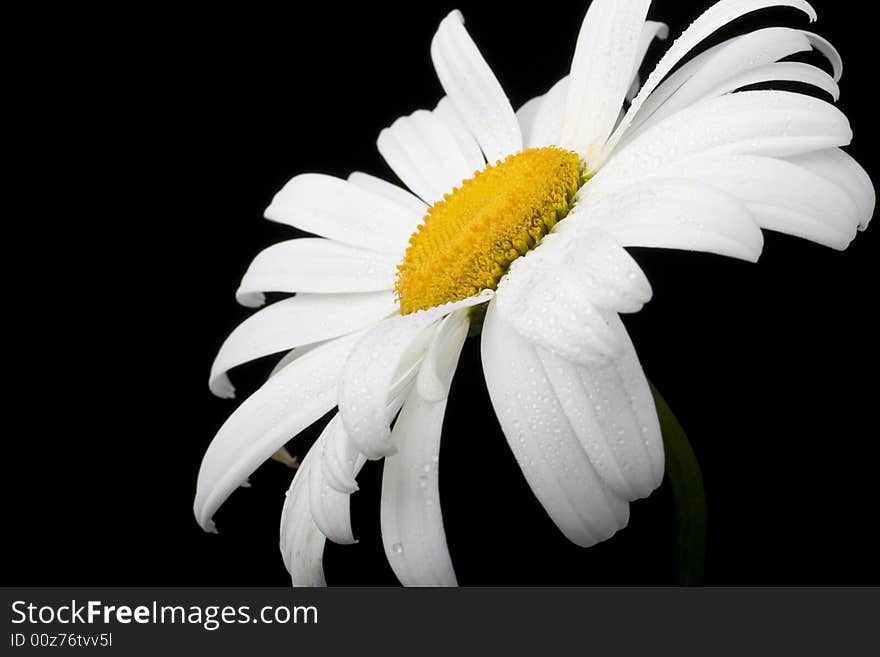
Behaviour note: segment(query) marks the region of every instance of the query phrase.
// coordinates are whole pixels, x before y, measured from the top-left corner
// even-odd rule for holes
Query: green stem
[[[702,585],[704,580],[707,512],[705,494],[700,466],[683,429],[668,404],[652,383],[651,390],[654,398],[663,437],[666,460],[666,473],[671,485],[676,508],[677,579],[678,585]]]

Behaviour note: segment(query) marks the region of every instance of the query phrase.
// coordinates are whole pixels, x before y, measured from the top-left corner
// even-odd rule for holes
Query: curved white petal
[[[660,22],[647,20],[642,26],[636,53],[633,75],[637,75],[639,70],[648,51],[654,40],[666,41],[670,32],[667,24]]]
[[[840,56],[831,44],[815,34],[801,30],[790,30],[786,28],[765,28],[727,40],[693,57],[665,79],[648,97],[632,118],[630,125],[614,147],[619,150],[623,145],[631,141],[646,128],[687,105],[686,101],[695,102],[690,93],[679,95],[679,91],[693,78],[701,74],[711,76],[719,71],[711,63],[721,52],[728,51],[728,55],[743,54],[739,63],[743,70],[767,64],[812,46],[826,57],[832,65],[834,72],[833,81],[837,82],[842,71]],[[731,66],[729,57],[725,56],[721,63]],[[722,76],[715,75],[716,82]],[[691,93],[696,88],[690,87]]]
[[[807,64],[796,62],[779,62],[750,70],[730,78],[707,92],[706,98],[719,96],[747,86],[777,81],[796,82],[807,84],[827,92],[836,102],[840,97],[840,89],[832,77],[817,67]]]
[[[492,404],[508,442],[532,490],[553,521],[572,542],[586,547],[608,538],[628,523],[628,504],[615,495],[600,479],[574,432],[547,377],[534,347],[500,318],[494,302],[489,304],[482,331],[481,349],[484,373]]]
[[[545,372],[574,431],[596,470],[608,486],[619,496],[627,500],[645,497],[660,485],[663,475],[664,452],[659,424],[650,390],[630,339],[618,317],[610,313],[608,320],[620,334],[620,341],[626,345],[620,358],[585,366],[578,366],[542,348],[536,348]]]
[[[753,261],[757,260],[763,247],[763,236],[750,211],[737,199],[711,186],[692,180],[649,178],[610,193],[591,195],[587,192],[582,200],[565,220],[567,230],[579,230],[582,224],[604,228],[621,246],[640,246],[701,251]]]
[[[643,273],[633,259],[602,230],[586,227],[581,234],[548,235],[539,248],[516,260],[499,286],[496,304],[499,315],[525,338],[573,362],[584,363],[603,361],[620,353],[622,346],[619,337],[606,320],[603,310],[637,312],[651,297],[651,288]]]
[[[427,204],[409,191],[383,179],[363,172],[355,171],[348,175],[348,181],[361,188],[386,198],[409,210],[413,214],[422,217],[427,213]]]
[[[522,149],[522,140],[518,122],[509,101],[500,84],[464,27],[464,20],[461,12],[454,10],[441,22],[431,44],[431,55],[438,78],[461,119],[475,137],[488,161],[492,163]]]
[[[859,208],[845,191],[832,181],[805,168],[783,160],[752,156],[709,156],[690,159],[664,169],[664,177],[681,176],[700,181],[720,189],[742,201],[752,212],[761,227],[801,237],[837,249],[845,249],[855,236],[861,215]]]
[[[641,36],[650,0],[592,0],[580,30],[572,63],[568,94],[562,122],[560,145],[579,153],[590,169],[597,163],[596,159],[617,120],[633,75],[638,67],[637,59]]]
[[[432,112],[443,121],[454,137],[460,151],[468,165],[468,170],[466,178],[470,177],[485,166],[485,159],[478,143],[458,114],[448,96],[443,96]]]
[[[265,303],[265,292],[298,292],[332,294],[381,291],[393,289],[396,272],[397,259],[393,256],[357,248],[322,238],[300,238],[277,243],[261,251],[253,260],[243,278],[236,293],[239,304],[250,307],[259,307]]]
[[[594,189],[607,183],[618,184],[658,171],[673,162],[702,153],[727,154],[747,154],[781,157],[848,144],[853,134],[845,116],[831,104],[802,94],[778,91],[757,90],[739,92],[703,101],[680,111],[648,129],[622,148],[588,184]]]
[[[580,287],[588,293],[593,303],[601,309],[622,313],[636,313],[651,299],[652,290],[648,280],[635,260],[606,232],[595,226],[587,225],[565,239],[565,256],[558,263],[580,276]]]
[[[321,461],[325,480],[329,486],[340,492],[350,494],[355,492],[359,489],[356,478],[357,465],[361,456],[360,452],[356,449],[345,431],[341,418],[337,412],[331,421],[332,427],[329,427],[325,448],[321,455]]]
[[[796,53],[810,50],[811,44],[806,35],[798,30],[779,27],[771,27],[757,30],[725,42],[701,58],[698,66],[692,66],[688,77],[673,93],[666,95],[666,90],[657,89],[658,93],[647,100],[633,121],[627,138],[631,139],[634,132],[643,127],[652,125],[709,95],[711,91],[729,79],[740,75],[747,71],[772,63]]]
[[[631,102],[638,92],[641,85],[641,79],[639,73],[641,67],[648,50],[655,39],[665,41],[668,37],[669,30],[667,24],[653,21],[645,21],[639,40],[632,78],[626,96],[626,101]],[[622,107],[621,114],[619,118],[622,118]]]
[[[400,256],[405,251],[409,238],[423,217],[387,198],[344,180],[323,174],[303,174],[293,178],[275,196],[264,214],[267,219],[286,224],[317,235],[359,247]]]
[[[816,13],[806,0],[720,0],[707,10],[689,26],[667,51],[650,75],[623,118],[605,145],[603,156],[607,158],[614,150],[617,143],[626,132],[635,117],[646,100],[681,59],[706,38],[727,24],[744,15],[760,9],[775,6],[787,6],[796,8],[807,13],[811,20],[816,20]]]
[[[867,173],[851,156],[837,148],[803,154],[788,158],[789,161],[814,173],[833,183],[845,191],[858,209],[859,230],[865,230],[869,224],[875,208],[876,194],[873,183]]]
[[[293,586],[314,587],[326,586],[323,568],[323,555],[326,539],[313,521],[309,501],[309,473],[314,464],[315,455],[310,449],[295,475],[287,493],[281,516],[280,531],[280,548],[285,566],[291,576]]]
[[[498,313],[524,337],[530,341],[552,349],[570,360],[582,363],[605,360],[619,353],[620,346],[598,307],[591,300],[588,294],[578,288],[579,281],[577,276],[563,267],[548,265],[528,268],[528,274],[517,276],[511,284],[499,286],[498,303]],[[536,287],[526,287],[529,282]]]
[[[419,316],[415,315],[398,316],[386,320],[372,329],[357,346],[349,360],[343,373],[339,399],[339,407],[346,433],[359,451],[374,459],[383,457],[393,453],[394,449],[390,439],[391,434],[390,425],[394,415],[388,411],[389,392],[394,375],[406,357],[419,358],[423,355],[431,336],[430,331],[439,317],[425,313]]]
[[[328,446],[328,438],[336,429],[336,425],[341,424],[336,414],[309,452],[316,452],[316,458],[321,460],[312,462],[309,473],[309,507],[315,524],[326,537],[339,544],[352,544],[357,542],[353,535],[350,511],[350,493],[340,491],[329,485],[322,465],[324,453]],[[352,475],[356,477],[365,461],[364,457],[358,457],[353,465]]]
[[[391,291],[361,294],[299,295],[270,305],[247,318],[225,340],[213,363],[208,385],[214,394],[223,397],[234,397],[234,389],[226,373],[234,367],[258,358],[296,347],[341,336],[375,323],[397,311],[398,305]]]
[[[322,451],[321,460],[324,480],[331,488],[342,493],[351,494],[359,489],[355,478],[365,457],[349,437],[338,412],[331,421],[332,427],[328,428],[325,447]],[[389,418],[396,416],[404,402],[420,370],[423,354],[410,350],[400,365],[396,374],[396,379],[388,394],[389,400],[385,408]]]
[[[418,110],[410,115],[398,118],[392,125],[381,132],[377,141],[378,149],[391,168],[410,189],[430,205],[441,199],[465,179],[473,175],[474,170],[459,146],[454,135],[441,118],[427,110]]]
[[[355,479],[361,460],[365,458],[349,436],[338,413],[331,422],[333,427],[328,433],[321,459],[324,479],[330,487],[342,493],[350,494],[359,489]],[[424,355],[421,351],[419,342],[405,354],[395,374],[396,379],[390,388],[385,411],[388,417],[392,418],[397,415],[417,377],[420,373]],[[433,346],[428,349],[429,353],[435,350]]]
[[[801,32],[809,39],[811,46],[825,57],[832,66],[833,78],[835,82],[840,82],[843,74],[843,62],[838,50],[829,41],[817,34],[806,31]]]
[[[631,120],[630,124],[626,131],[616,142],[615,146],[618,150],[640,132],[643,123],[645,122],[679,90],[683,84],[704,67],[706,62],[720,50],[736,39],[748,38],[747,35],[728,40],[708,49],[692,58],[677,69],[662,82],[647,98]]]
[[[393,453],[390,425],[394,413],[388,408],[393,383],[404,362],[414,354],[422,355],[427,347],[431,331],[438,320],[455,310],[487,302],[494,292],[488,291],[464,300],[405,315],[396,316],[386,320],[369,330],[357,346],[345,366],[339,393],[339,409],[347,434],[359,451],[369,458],[380,458]]]
[[[443,321],[422,365],[421,371],[429,371],[426,385],[419,376],[420,384],[412,388],[393,429],[392,441],[398,451],[384,460],[381,507],[382,538],[388,560],[401,583],[410,586],[456,586],[456,579],[446,543],[439,498],[439,447],[447,397],[456,365],[468,331],[467,311],[461,310],[451,314]],[[422,390],[427,390],[430,398],[423,397]]]
[[[195,518],[206,531],[215,531],[212,515],[227,497],[261,464],[289,440],[333,408],[336,404],[338,380],[348,356],[361,335],[356,334],[334,340],[313,349],[293,361],[244,401],[220,428],[204,455],[199,472],[194,509]]]

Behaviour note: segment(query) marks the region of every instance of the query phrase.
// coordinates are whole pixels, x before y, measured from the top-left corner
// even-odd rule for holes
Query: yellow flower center
[[[583,174],[577,153],[553,147],[524,150],[480,171],[431,207],[420,226],[412,236],[405,256],[398,268],[396,287],[402,315],[470,297],[486,289],[495,289],[513,261],[537,245],[550,229],[569,212],[573,197],[583,182]]]

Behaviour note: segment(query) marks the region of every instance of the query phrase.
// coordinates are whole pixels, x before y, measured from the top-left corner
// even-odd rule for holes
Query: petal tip
[[[213,395],[220,398],[227,399],[231,399],[235,398],[235,389],[225,372],[217,375],[212,375],[209,380],[209,389]]]
[[[240,288],[238,289],[235,294],[236,301],[241,305],[250,308],[257,308],[265,305],[265,294],[261,292],[255,292],[245,291]]]

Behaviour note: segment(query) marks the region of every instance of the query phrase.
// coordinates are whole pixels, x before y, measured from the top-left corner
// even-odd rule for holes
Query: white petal
[[[427,204],[407,190],[383,179],[363,172],[355,171],[348,176],[348,181],[357,186],[386,198],[409,210],[413,214],[422,217],[427,213]]]
[[[409,238],[423,217],[384,197],[346,181],[322,174],[303,174],[293,178],[275,196],[265,212],[265,217],[321,236],[355,246],[400,256],[404,253]]]
[[[244,276],[236,293],[237,302],[249,307],[260,307],[265,301],[264,292],[298,292],[334,294],[393,290],[396,273],[397,258],[389,255],[357,248],[329,240],[318,238],[300,238],[277,243],[261,251],[253,260]]]
[[[699,66],[695,66],[690,70],[691,74],[672,94],[666,95],[666,89],[660,90],[647,101],[633,121],[628,139],[640,128],[652,125],[699,100],[708,96],[710,91],[729,79],[755,68],[772,63],[796,53],[811,50],[810,40],[800,31],[788,28],[773,27],[758,30],[730,40],[713,49],[711,53],[701,58]]]
[[[455,10],[442,20],[431,43],[431,54],[438,77],[458,114],[480,145],[488,161],[492,163],[522,149],[522,141],[518,123],[509,101],[501,86],[464,27],[464,20],[460,11]]]
[[[780,62],[750,70],[730,78],[707,92],[705,98],[713,97],[728,93],[747,86],[777,81],[798,82],[813,86],[826,92],[836,101],[840,95],[840,89],[832,77],[817,67],[799,62]]]
[[[484,167],[486,162],[479,145],[462,120],[455,109],[449,97],[443,96],[433,111],[433,113],[444,122],[454,137],[460,151],[468,164],[469,171],[468,178]]]
[[[441,199],[473,174],[474,170],[459,147],[454,135],[443,120],[428,110],[418,110],[411,115],[398,118],[390,127],[382,130],[377,141],[378,149],[391,168],[410,189],[430,205]]]
[[[634,97],[637,95],[638,91],[641,86],[641,77],[637,72],[632,79],[625,98],[628,103],[631,103]],[[618,121],[622,119],[624,112],[622,108],[621,110]]]
[[[662,481],[664,456],[659,424],[650,390],[630,340],[618,316],[609,316],[608,321],[622,334],[620,339],[626,346],[621,358],[584,367],[573,364],[547,350],[538,347],[537,352],[562,408],[594,467],[607,485],[620,497],[629,500],[645,497],[658,487]]]
[[[744,91],[707,100],[684,109],[654,125],[623,147],[589,183],[595,189],[598,185],[617,184],[659,171],[669,163],[702,153],[727,154],[747,154],[781,157],[848,144],[853,134],[845,116],[831,104],[805,95],[779,91]]]
[[[636,64],[632,75],[637,75],[645,57],[650,47],[655,39],[664,41],[668,38],[669,32],[668,24],[650,20],[644,22],[639,39],[635,60]]]
[[[556,234],[548,235],[536,249],[514,262],[508,274],[499,286],[497,297],[497,312],[525,338],[573,362],[586,363],[605,360],[620,353],[622,345],[603,315],[602,309],[638,311],[651,295],[650,285],[634,260],[603,231],[588,227],[581,234],[560,236]]]
[[[423,356],[436,321],[455,310],[487,302],[494,293],[489,290],[471,298],[406,315],[389,318],[368,331],[355,349],[345,366],[339,394],[339,408],[347,434],[360,452],[373,459],[393,453],[390,426],[393,414],[388,407],[394,382],[405,360]]]
[[[654,477],[653,484],[655,488],[661,484],[665,463],[664,446],[653,395],[632,341],[619,316],[613,314],[607,319],[618,331],[624,344],[623,355],[615,364],[633,410],[638,420],[642,443],[645,447],[651,464],[651,469]]]
[[[375,293],[324,295],[300,295],[277,302],[253,314],[238,326],[226,339],[212,365],[209,386],[213,393],[222,397],[233,397],[234,391],[226,373],[232,368],[255,359],[299,346],[338,337],[373,324],[397,311],[398,306],[392,291]]]
[[[631,102],[638,92],[641,85],[641,79],[639,75],[639,70],[648,51],[655,38],[664,41],[668,38],[669,31],[667,24],[653,21],[645,21],[642,27],[642,31],[639,40],[632,78],[626,96],[627,102]]]
[[[542,103],[545,97],[543,94],[532,98],[524,103],[516,112],[516,116],[519,123],[525,147],[530,147],[530,142],[531,136],[534,130],[535,120]]]
[[[589,191],[563,223],[569,223],[568,229],[573,230],[580,221],[604,229],[622,246],[640,246],[702,251],[753,261],[757,261],[763,246],[763,237],[751,213],[741,202],[711,186],[688,180],[651,178],[612,192],[591,197]]]
[[[361,462],[366,458],[350,438],[338,413],[332,421],[333,430],[329,431],[321,458],[325,482],[332,488],[340,492],[350,494],[359,489],[355,479]],[[395,381],[390,388],[386,410],[387,416],[392,418],[397,415],[421,370],[423,355],[420,351],[411,349],[405,356],[398,368]]]
[[[621,313],[636,313],[652,298],[652,290],[649,282],[636,261],[606,232],[595,226],[588,225],[566,238],[567,246],[566,257],[559,263],[574,272],[580,277],[580,286],[590,294],[591,301],[601,309]]]
[[[529,148],[560,144],[562,121],[568,94],[568,84],[569,76],[564,76],[546,93],[531,99],[516,112],[522,130],[524,146]],[[668,37],[668,27],[663,23],[652,21],[644,21],[637,50],[632,82],[636,89],[627,97],[628,101],[638,90],[638,70],[654,38],[664,40]]]
[[[578,278],[574,273],[554,264],[541,261],[541,265],[517,268],[516,274],[499,286],[497,312],[524,338],[553,350],[568,359],[582,363],[605,360],[619,353],[620,346],[598,307],[590,299],[589,294],[580,288]]]
[[[543,96],[539,107],[536,112],[526,143],[526,147],[537,147],[560,144],[563,117],[565,110],[570,78],[566,76],[561,79]]]
[[[446,398],[458,359],[458,355],[468,334],[469,322],[467,310],[461,310],[450,314],[442,321],[419,369],[417,384],[419,394],[422,399],[429,402],[437,402]]]
[[[481,348],[484,373],[489,394],[505,436],[532,490],[553,521],[570,540],[581,546],[589,546],[608,538],[628,523],[628,505],[604,485],[589,460],[562,409],[533,346],[502,320],[495,308],[495,303],[490,303],[483,326]]]
[[[572,63],[568,95],[562,123],[560,145],[578,152],[591,170],[617,120],[633,75],[639,65],[637,59],[642,31],[650,0],[592,0],[580,31]]]
[[[310,451],[306,455],[296,473],[287,493],[281,516],[280,535],[280,548],[285,566],[291,576],[293,586],[318,587],[326,586],[322,562],[325,543],[325,537],[314,523],[309,506],[309,473],[314,464],[315,455]]]
[[[706,62],[715,54],[734,40],[747,37],[737,37],[708,49],[692,58],[677,69],[662,82],[648,97],[631,120],[630,126],[615,144],[618,150],[640,132],[643,123],[649,118],[674,95],[683,84],[704,67]]]
[[[336,403],[338,381],[347,357],[361,335],[355,334],[326,343],[297,358],[267,382],[240,405],[222,426],[207,449],[200,466],[194,510],[197,521],[207,531],[214,531],[213,514],[228,496],[261,464],[289,440],[333,408]]]
[[[351,524],[350,507],[350,493],[341,492],[330,486],[325,478],[325,473],[321,462],[316,461],[311,464],[309,475],[309,505],[314,522],[326,537],[339,544],[352,544],[357,542],[354,538]],[[323,460],[324,452],[328,445],[328,438],[336,429],[336,425],[341,424],[336,414],[309,452],[316,452],[316,458]],[[353,476],[357,476],[366,459],[358,458],[353,467]]]
[[[843,189],[833,182],[804,168],[783,160],[752,156],[708,156],[694,158],[665,169],[664,176],[683,176],[709,184],[741,200],[752,211],[760,227],[808,239],[833,248],[844,249],[855,236],[860,217],[859,209]]]
[[[323,342],[310,343],[310,344],[295,348],[286,353],[275,365],[267,378],[274,376],[291,362],[311,350],[325,343]]]
[[[390,426],[393,416],[387,409],[392,380],[405,358],[421,358],[431,337],[430,331],[439,318],[427,313],[419,316],[415,315],[397,316],[384,321],[367,333],[350,358],[343,373],[339,401],[340,414],[347,434],[357,449],[371,458],[380,458],[392,453],[394,449],[390,439]]]
[[[727,24],[744,15],[763,8],[775,6],[787,6],[799,9],[808,14],[811,20],[816,20],[815,10],[804,0],[720,0],[696,19],[672,45],[661,59],[634,100],[625,116],[605,145],[604,156],[610,155],[645,101],[682,58],[706,38]]]
[[[863,168],[850,155],[837,148],[817,151],[788,158],[790,162],[794,163],[830,181],[845,191],[858,209],[859,230],[865,230],[869,224],[875,208],[876,194],[872,181]]]
[[[726,74],[732,74],[731,67],[740,72],[779,60],[787,56],[813,47],[825,56],[831,64],[834,72],[833,82],[839,81],[842,73],[842,61],[836,49],[826,40],[810,32],[785,28],[766,28],[727,40],[693,57],[662,82],[647,98],[631,120],[631,124],[617,143],[617,148],[631,140],[645,128],[693,102],[713,84],[717,84]],[[692,78],[702,80],[700,84],[688,85]]]
[[[842,58],[836,48],[829,41],[817,34],[806,31],[801,31],[809,40],[813,48],[823,55],[829,62],[832,66],[833,78],[835,82],[840,82],[843,72],[843,65]]]
[[[338,412],[328,425],[327,436],[325,446],[321,456],[321,462],[324,478],[328,485],[340,492],[350,494],[356,492],[359,488],[355,479],[358,463],[361,455],[348,437]]]
[[[444,320],[421,369],[431,369],[431,400],[420,395],[423,385],[413,387],[394,426],[391,439],[398,451],[384,460],[381,508],[382,538],[388,560],[401,583],[408,586],[456,586],[456,579],[447,547],[440,506],[438,479],[440,439],[447,398],[452,378],[469,326],[466,311],[457,311]]]

